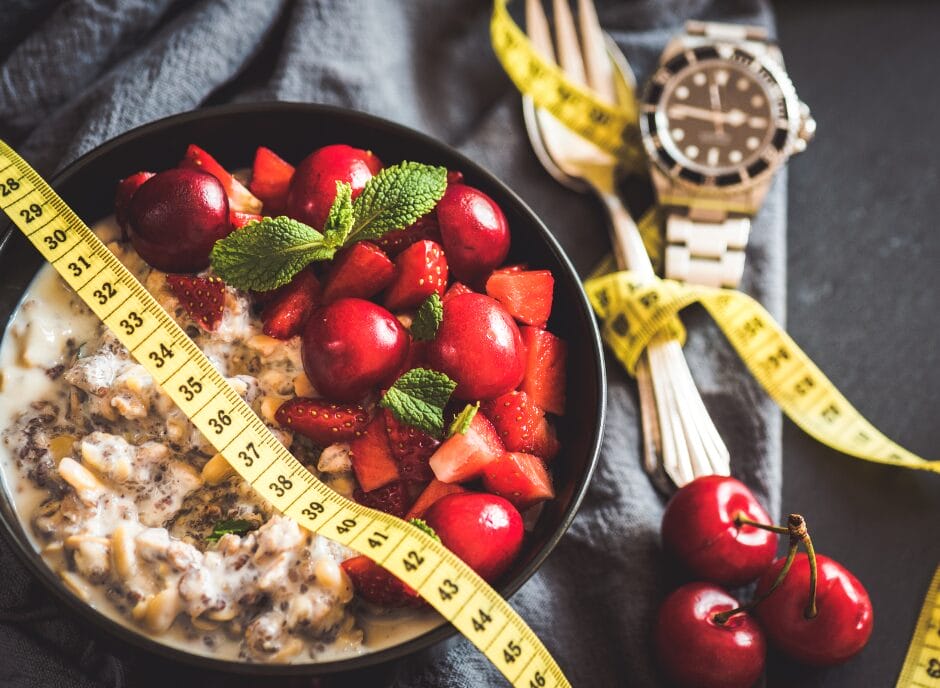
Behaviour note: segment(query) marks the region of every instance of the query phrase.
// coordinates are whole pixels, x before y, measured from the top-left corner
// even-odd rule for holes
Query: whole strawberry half
[[[373,604],[386,607],[422,606],[422,601],[417,592],[368,558],[360,555],[342,562],[341,566],[352,582],[357,595],[361,598]]]
[[[441,237],[436,215],[432,212],[418,219],[411,225],[401,230],[389,232],[374,242],[389,255],[394,257],[416,242],[427,239],[440,243]]]
[[[403,479],[419,482],[428,482],[434,477],[428,463],[430,457],[440,445],[440,441],[414,427],[400,422],[389,409],[384,410],[386,427],[393,456],[399,463],[399,471]]]
[[[555,456],[559,448],[558,442],[553,429],[546,418],[543,411],[531,399],[529,395],[521,391],[513,391],[482,404],[481,410],[492,422],[499,436],[508,451],[531,453],[548,460]]]
[[[403,480],[397,480],[382,487],[366,492],[361,489],[354,490],[353,499],[363,505],[401,518],[407,513],[413,501],[410,497],[405,484]]]
[[[264,334],[279,339],[288,339],[300,333],[314,308],[321,300],[321,291],[319,281],[310,269],[301,271],[289,284],[279,288],[266,304],[262,313],[263,329]]]
[[[360,436],[370,421],[364,408],[359,405],[340,405],[319,399],[296,397],[284,402],[276,411],[275,418],[280,425],[305,436],[321,447],[335,443],[348,441]]]
[[[201,327],[209,332],[215,330],[221,322],[224,310],[224,302],[225,286],[221,279],[214,277],[200,277],[185,275],[167,275],[167,285],[193,320]]]
[[[448,275],[448,264],[442,248],[438,243],[428,240],[415,242],[395,258],[396,275],[394,280],[386,293],[384,303],[389,310],[396,311],[416,307],[433,293],[443,294],[446,287]]]

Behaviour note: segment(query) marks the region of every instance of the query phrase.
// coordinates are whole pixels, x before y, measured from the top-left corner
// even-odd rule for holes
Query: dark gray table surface
[[[843,392],[878,428],[907,448],[927,458],[940,458],[937,402],[940,397],[940,312],[937,308],[940,199],[938,195],[940,96],[935,50],[940,4],[904,2],[777,1],[779,36],[793,82],[818,121],[818,136],[808,150],[789,165],[788,331]],[[895,684],[929,580],[940,559],[940,476],[862,463],[821,446],[787,422],[784,435],[784,508],[806,514],[818,549],[847,565],[868,587],[875,609],[874,635],[867,649],[847,665],[823,671],[804,671],[775,660],[768,673],[770,686],[881,687]]]

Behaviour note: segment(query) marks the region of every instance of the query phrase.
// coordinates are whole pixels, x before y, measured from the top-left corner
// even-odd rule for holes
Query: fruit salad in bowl
[[[113,214],[93,229],[181,326],[264,422],[305,466],[341,495],[409,521],[442,541],[492,585],[500,586],[531,554],[543,511],[557,499],[556,467],[565,460],[568,342],[552,325],[556,272],[510,258],[514,230],[500,204],[453,167],[406,159],[382,159],[372,150],[337,141],[309,149],[293,166],[272,147],[258,146],[245,169],[228,169],[204,146],[187,145],[174,166],[137,171],[116,181]],[[190,654],[261,665],[336,662],[398,645],[442,623],[414,591],[366,558],[283,517],[238,476],[138,363],[47,266],[40,271],[14,314],[0,351],[4,388],[19,389],[17,401],[5,398],[2,470],[5,486],[15,485],[15,509],[44,561],[72,594],[118,623]]]

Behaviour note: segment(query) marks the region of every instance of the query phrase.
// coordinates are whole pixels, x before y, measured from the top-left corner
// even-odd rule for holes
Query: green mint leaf
[[[354,224],[346,242],[379,238],[388,232],[402,229],[412,224],[420,217],[431,211],[444,194],[447,186],[447,169],[414,162],[403,162],[397,165],[385,168],[369,180],[353,205]]]
[[[480,407],[480,402],[473,404],[468,404],[455,418],[451,424],[447,436],[450,437],[456,434],[465,434],[469,428],[472,421]]]
[[[401,376],[383,396],[379,403],[383,408],[388,408],[400,422],[414,427],[436,438],[441,437],[444,426],[443,410],[457,384],[443,373],[422,368],[414,368]]]
[[[419,306],[410,330],[412,335],[416,340],[425,341],[433,340],[442,321],[443,317],[443,305],[440,297],[435,291]]]
[[[336,181],[336,196],[330,209],[323,231],[325,241],[328,246],[338,248],[343,246],[353,225],[353,209],[351,184],[344,182]]]
[[[209,542],[216,542],[226,534],[235,534],[241,536],[259,527],[259,523],[250,520],[238,519],[232,520],[223,520],[216,523],[211,534],[206,537]]]
[[[228,284],[239,289],[263,291],[271,290],[290,282],[293,277],[313,261],[332,259],[337,249],[325,243],[323,234],[305,224],[281,215],[251,222],[215,243],[210,254],[210,261],[213,271]]]
[[[440,538],[435,531],[425,520],[414,518],[409,521],[409,523],[439,542],[441,541]]]

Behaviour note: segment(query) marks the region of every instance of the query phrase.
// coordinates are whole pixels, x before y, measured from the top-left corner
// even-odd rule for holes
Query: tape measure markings
[[[55,270],[112,332],[223,457],[273,507],[306,528],[364,553],[413,588],[489,658],[516,688],[563,688],[570,685],[545,647],[505,600],[444,546],[409,523],[345,499],[315,477],[278,440],[151,294],[22,158],[0,140],[0,175],[14,167],[20,174],[14,182],[24,189],[8,200],[0,196],[0,206]]]
[[[940,567],[938,567],[933,576],[918,617],[913,635],[895,688],[940,688]]]

